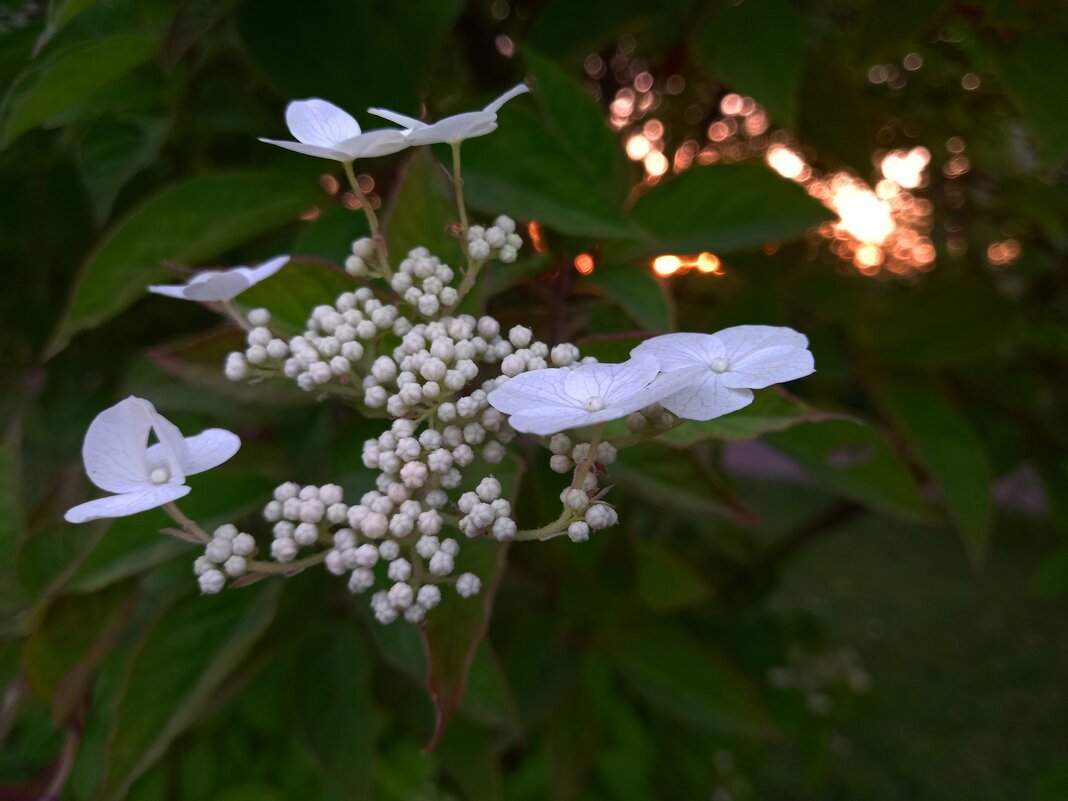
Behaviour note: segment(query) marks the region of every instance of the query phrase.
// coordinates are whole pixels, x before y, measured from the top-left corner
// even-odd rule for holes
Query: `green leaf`
[[[630,492],[677,514],[708,515],[736,519],[740,516],[748,518],[750,514],[733,495],[727,493],[725,489],[712,484],[708,475],[688,454],[680,458],[678,452],[656,442],[646,442],[620,451],[619,460],[610,467],[609,474],[612,481],[620,483]]]
[[[158,367],[194,388],[202,389],[248,406],[284,406],[307,405],[310,396],[286,378],[273,378],[254,384],[231,381],[223,374],[222,367],[229,352],[242,351],[248,346],[243,332],[233,328],[216,329],[148,350],[148,355]]]
[[[375,763],[376,741],[380,727],[379,713],[375,705],[371,680],[373,663],[370,647],[354,620],[337,619],[302,640],[296,659],[293,686],[301,688],[291,699],[297,730],[322,765],[324,777],[334,785],[344,798],[370,798],[375,786]]]
[[[469,672],[475,652],[485,635],[496,589],[504,568],[507,545],[492,540],[474,539],[463,542],[454,573],[472,572],[481,579],[482,589],[474,598],[461,598],[453,591],[444,592],[442,601],[422,626],[425,648],[428,657],[427,688],[435,708],[435,725],[427,749],[434,749],[448,723],[464,699]],[[470,471],[470,475],[493,474],[501,483],[504,496],[515,502],[522,470],[517,460],[510,458],[482,471]]]
[[[924,35],[942,22],[950,5],[949,0],[896,0],[892,3],[875,0],[868,3],[862,14],[860,25],[861,50],[871,57],[877,55],[893,58],[906,48],[920,44]]]
[[[462,5],[458,0],[412,0],[403,4],[379,3],[356,3],[349,0],[318,0],[312,13],[300,0],[259,0],[242,4],[238,16],[238,30],[253,61],[283,98],[322,97],[352,112],[372,106],[387,106],[401,111],[418,98],[421,85]],[[281,105],[277,124],[282,125]]]
[[[955,281],[944,285],[927,287],[923,292],[911,292],[897,297],[876,317],[873,324],[865,325],[860,334],[879,361],[887,365],[899,365],[910,368],[966,364],[993,357],[1010,321],[1014,319],[1015,305],[990,285]]]
[[[685,447],[704,440],[741,441],[754,439],[768,433],[785,430],[801,423],[830,419],[833,415],[816,411],[802,401],[779,389],[767,389],[755,392],[754,401],[749,406],[721,417],[706,421],[688,421],[660,436],[659,441],[669,444]]]
[[[94,534],[95,541],[90,544],[88,552],[64,588],[71,592],[94,592],[112,583],[141,572],[183,553],[190,554],[191,545],[160,533],[163,527],[173,527],[173,522],[162,510],[153,510],[138,515],[122,518],[101,526]],[[194,490],[182,501],[182,510],[206,528],[236,519],[262,504],[273,485],[271,478],[234,474],[224,470],[215,470],[208,476],[194,476],[188,479]],[[85,538],[86,532],[68,525],[64,529]]]
[[[765,166],[753,164],[697,166],[676,177],[659,184],[639,198],[632,215],[648,232],[653,241],[647,243],[642,252],[650,254],[668,251],[690,253],[707,250],[722,253],[759,247],[770,242],[779,242],[799,237],[809,228],[833,217],[832,213],[797,185],[782,178]]]
[[[880,433],[856,420],[830,420],[798,426],[782,432],[767,434],[766,442],[798,461],[816,481],[836,492],[878,510],[911,520],[926,518],[926,507],[913,477]]]
[[[640,327],[651,332],[667,332],[673,328],[671,306],[663,283],[654,278],[648,270],[630,265],[612,265],[599,267],[587,280],[578,283],[578,288],[595,287],[620,306]]]
[[[440,164],[436,162],[427,149],[422,148],[408,161],[389,205],[390,209],[385,225],[389,253],[394,264],[398,264],[412,248],[423,246],[455,269],[459,267],[462,256],[458,239],[447,232],[448,226],[459,218],[451,197],[452,185]]]
[[[534,81],[535,90],[533,96],[546,127],[568,150],[592,180],[602,187],[608,197],[623,197],[629,189],[628,164],[618,137],[607,125],[605,112],[600,103],[593,99],[578,81],[558,64],[528,47],[523,50],[524,61]]]
[[[351,251],[351,243],[356,239],[370,234],[365,215],[360,211],[349,209],[342,204],[324,207],[315,219],[305,224],[294,240],[291,251],[298,259],[315,257],[340,265]]]
[[[639,539],[636,544],[637,587],[639,596],[644,604],[651,609],[661,611],[680,609],[697,605],[707,601],[711,594],[709,585],[685,562],[674,555],[668,548]]]
[[[117,642],[137,600],[132,583],[113,584],[101,592],[88,595],[70,595],[59,598],[49,604],[26,644],[23,656],[23,668],[31,687],[40,699],[51,706],[53,723],[58,727],[65,725],[87,692],[97,670]]]
[[[963,536],[965,544],[974,563],[980,561],[986,551],[992,525],[993,509],[992,485],[994,476],[990,461],[978,434],[930,379],[883,379],[877,386],[878,395],[941,491],[941,497],[949,515]]]
[[[705,59],[714,73],[736,91],[752,97],[763,106],[773,120],[781,127],[793,128],[798,108],[798,97],[806,39],[806,22],[790,0],[749,0],[745,2],[730,5],[711,19],[698,36]]]
[[[75,46],[39,64],[32,64],[13,82],[0,105],[0,148],[6,147],[25,132],[86,98],[94,92],[148,60],[155,51],[158,44],[153,40],[139,36],[123,35]]]
[[[765,736],[773,733],[773,725],[754,688],[745,677],[702,643],[687,634],[660,626],[631,631],[608,654],[635,690],[656,710],[668,716],[703,729],[726,734],[746,736]]]
[[[15,571],[16,559],[23,527],[21,472],[21,421],[17,419],[10,422],[0,441],[0,618],[6,617],[21,601],[21,592]],[[7,628],[0,626],[0,632]]]
[[[1034,31],[1021,36],[1011,43],[995,48],[993,54],[1007,92],[1034,130],[1040,142],[1047,163],[1056,163],[1068,153],[1068,118],[1063,111],[1068,105],[1068,84],[1063,80],[1068,71],[1068,38],[1058,31]]]
[[[121,800],[133,782],[164,754],[174,739],[196,720],[202,705],[249,652],[273,618],[281,585],[277,580],[245,589],[228,591],[217,596],[193,597],[182,600],[162,614],[140,643],[127,672],[125,683],[119,696],[115,722],[109,737],[105,797]]]
[[[559,232],[589,237],[630,238],[636,235],[635,227],[621,213],[628,189],[620,147],[608,129],[600,106],[570,77],[548,61],[534,54],[528,60],[539,87],[535,94],[539,115],[530,113],[530,100],[515,99],[502,110],[498,130],[492,135],[466,142],[462,153],[466,195],[471,205],[492,213],[505,213],[522,220],[534,219]]]
[[[237,298],[240,306],[247,308],[266,307],[271,313],[273,323],[296,334],[305,330],[307,321],[314,307],[322,304],[333,305],[340,294],[356,289],[355,280],[335,265],[317,260],[292,260],[281,270],[273,276],[249,289]]]
[[[422,626],[428,658],[427,688],[435,709],[434,731],[427,746],[428,751],[434,748],[466,693],[468,672],[476,649],[486,634],[493,597],[504,565],[507,546],[494,541],[469,540],[463,543],[455,573],[472,572],[481,579],[482,589],[477,597],[464,599],[451,590],[443,592],[443,600]]]
[[[227,251],[283,223],[295,219],[299,211],[315,199],[315,187],[271,174],[239,173],[196,178],[158,193],[122,221],[90,257],[77,283],[68,308],[47,350],[50,357],[64,348],[75,334],[102,324],[143,296],[147,285],[170,277],[162,263],[165,259],[192,265],[222,255]]]
[[[50,0],[45,26],[34,46],[34,53],[35,57],[55,35],[73,19],[84,11],[96,4],[100,0]]]
[[[82,137],[79,144],[79,165],[92,202],[93,210],[98,223],[105,221],[119,192],[133,177],[155,161],[164,142],[168,125],[167,121],[154,118],[120,119],[105,117],[96,122]]]
[[[457,718],[443,737],[438,750],[443,767],[470,801],[500,801],[504,796],[502,771],[496,755],[499,745],[491,730],[484,729]]]

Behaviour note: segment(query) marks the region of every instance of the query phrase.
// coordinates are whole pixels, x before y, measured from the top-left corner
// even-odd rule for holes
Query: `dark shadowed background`
[[[206,799],[710,800],[1068,799],[1068,473],[1065,386],[1068,379],[1068,8],[1039,0],[744,0],[538,0],[359,2],[352,0],[60,0],[0,4],[0,346],[0,799]],[[383,629],[340,581],[322,571],[197,598],[190,546],[160,535],[161,512],[74,528],[61,512],[91,495],[78,458],[86,425],[99,410],[135,392],[190,431],[217,424],[240,432],[246,446],[225,468],[194,480],[188,510],[207,524],[233,520],[263,534],[257,511],[278,481],[338,482],[354,493],[372,486],[359,446],[382,425],[279,384],[250,389],[222,378],[222,356],[241,339],[207,310],[143,292],[177,268],[249,263],[286,251],[298,262],[248,294],[293,326],[340,291],[335,265],[366,227],[334,164],[258,144],[256,136],[282,137],[288,99],[323,96],[373,126],[369,105],[433,118],[478,107],[524,78],[536,89],[503,109],[498,132],[463,146],[468,203],[481,218],[512,214],[527,242],[516,264],[495,266],[481,302],[506,324],[531,323],[539,337],[615,361],[653,331],[710,331],[741,323],[788,324],[809,335],[819,372],[706,427],[628,451],[612,473],[622,524],[585,543],[514,544],[508,553],[487,639],[475,649],[466,697],[436,750],[422,754],[434,722],[418,629],[403,623]],[[459,252],[445,227],[456,219],[432,152],[357,163],[363,185],[387,220],[393,250],[426,243],[454,264]],[[559,484],[543,453],[521,444],[532,460],[519,490],[521,526],[555,517]],[[475,633],[444,622],[445,633],[475,648]]]

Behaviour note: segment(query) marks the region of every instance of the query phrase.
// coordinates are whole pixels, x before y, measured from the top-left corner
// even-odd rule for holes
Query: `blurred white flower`
[[[277,140],[260,137],[259,141],[279,146],[298,153],[345,162],[350,162],[356,159],[388,155],[402,150],[411,144],[406,137],[407,132],[395,129],[380,129],[364,132],[354,117],[335,105],[317,97],[289,102],[285,114],[287,127],[297,141]]]
[[[530,90],[527,85],[521,83],[510,89],[480,111],[466,112],[448,117],[431,124],[387,109],[371,108],[367,112],[407,128],[407,143],[412,146],[442,143],[456,144],[464,140],[488,134],[497,129],[497,113],[507,101]]]
[[[548,435],[571,429],[620,418],[660,400],[664,395],[676,392],[678,377],[668,378],[660,376],[660,363],[657,358],[641,354],[621,364],[587,364],[572,368],[550,368],[526,372],[511,378],[488,395],[488,401],[495,408],[510,415],[509,422],[515,430],[540,435]]]
[[[185,284],[175,285],[154,285],[147,287],[150,292],[175,298],[201,302],[212,301],[227,301],[254,285],[277,273],[291,258],[287,255],[279,255],[254,267],[240,266],[224,270],[207,270],[196,273]]]
[[[240,440],[234,433],[220,429],[209,429],[191,437],[184,437],[176,427],[157,412],[150,402],[133,395],[97,415],[89,427],[83,445],[83,459],[87,475],[96,486],[116,494],[72,507],[64,516],[69,523],[80,523],[102,518],[122,517],[164,505],[186,495],[191,490],[185,483],[186,477],[212,468],[230,459],[240,447]],[[158,443],[148,446],[149,432],[155,432]]]
[[[789,327],[744,325],[725,329],[714,334],[678,333],[659,336],[643,342],[632,351],[632,356],[651,356],[658,359],[665,377],[686,377],[677,391],[658,400],[668,410],[680,417],[695,420],[708,420],[742,408],[753,401],[752,389],[758,389],[811,374],[815,369],[807,338]]]

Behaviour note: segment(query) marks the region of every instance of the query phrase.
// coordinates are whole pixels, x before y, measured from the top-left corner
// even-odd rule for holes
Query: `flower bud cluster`
[[[242,352],[229,353],[223,370],[227,378],[233,381],[241,381],[255,377],[260,370],[276,371],[290,354],[290,346],[287,341],[276,336],[270,329],[271,315],[266,308],[255,308],[248,313],[248,320],[250,327],[246,335],[246,349]]]
[[[511,518],[511,503],[502,497],[502,488],[498,480],[492,476],[487,476],[479,484],[474,492],[467,492],[460,496],[457,506],[463,514],[459,521],[458,528],[469,537],[491,536],[500,541],[506,541],[513,538],[517,530],[516,522]]]
[[[275,488],[273,498],[264,508],[263,515],[268,522],[273,523],[273,539],[270,550],[271,556],[275,561],[282,563],[292,562],[297,556],[301,548],[308,548],[320,544],[330,526],[343,523],[347,519],[348,507],[343,501],[342,488],[334,484],[301,486],[293,482],[287,482]]]
[[[516,225],[513,219],[504,215],[497,217],[492,226],[486,227],[475,225],[468,228],[466,246],[467,252],[471,259],[477,262],[484,262],[495,258],[504,263],[511,263],[515,261],[519,250],[522,245],[522,239],[516,232]]]
[[[555,472],[563,474],[571,472],[589,458],[591,443],[587,442],[572,445],[571,439],[565,434],[559,433],[551,437],[550,442],[550,468]],[[618,453],[616,447],[609,442],[605,441],[598,444],[594,464],[603,467],[610,465],[616,461]],[[587,479],[596,472],[594,468],[587,473]]]
[[[295,563],[303,548],[314,552],[294,569],[320,560],[333,575],[347,576],[349,589],[356,594],[378,587],[371,597],[371,608],[379,622],[419,621],[441,601],[442,585],[452,584],[462,598],[479,593],[480,579],[469,572],[455,576],[458,541],[442,534],[448,519],[466,536],[511,540],[518,531],[501,484],[493,475],[484,475],[472,491],[460,493],[464,470],[480,458],[489,465],[499,463],[515,433],[504,414],[488,405],[487,394],[520,373],[589,362],[572,343],[548,346],[522,325],[504,332],[496,319],[448,313],[459,301],[453,270],[424,248],[414,248],[388,279],[400,305],[383,304],[368,286],[340,294],[334,304],[313,308],[304,332],[286,342],[270,333],[270,314],[260,308],[249,313],[248,349],[228,357],[225,373],[235,381],[281,372],[306,390],[322,389],[346,394],[367,409],[383,409],[393,420],[389,430],[363,443],[363,465],[377,471],[376,487],[350,506],[337,485],[303,486],[290,482],[278,486],[262,514],[273,526],[270,559],[283,565]],[[615,510],[597,499],[597,469],[586,469],[582,486],[561,493],[568,536],[576,542],[616,522]],[[197,573],[204,592],[218,592],[228,575],[241,575],[247,568],[235,542],[243,536],[224,526],[198,561]],[[514,262],[521,240],[511,219],[501,216],[490,227],[472,226],[467,232],[467,253],[476,264],[491,258]],[[590,446],[559,434],[552,438],[552,468],[560,473],[581,468],[589,457]],[[354,277],[379,277],[374,242],[366,238],[354,241],[344,269]],[[601,442],[595,458],[601,468],[615,461],[615,447]],[[497,365],[495,377],[482,374],[485,365]]]
[[[205,546],[204,554],[194,561],[194,572],[198,579],[198,583],[203,594],[216,594],[224,588],[227,577],[238,578],[247,572],[249,559],[256,553],[257,548],[255,540],[249,533],[240,532],[233,524],[226,524],[217,528],[213,533],[210,541]]]
[[[442,311],[454,307],[459,301],[458,291],[450,285],[454,276],[453,270],[434,256],[425,247],[419,247],[410,251],[390,280],[391,288],[423,317],[434,318]]]
[[[366,278],[375,275],[376,271],[372,262],[374,257],[375,247],[374,240],[369,237],[355,239],[351,244],[351,253],[345,260],[344,265],[346,272],[355,277]]]
[[[637,412],[632,413],[625,418],[625,424],[629,431],[637,433],[653,426],[669,426],[675,418],[657,402]]]

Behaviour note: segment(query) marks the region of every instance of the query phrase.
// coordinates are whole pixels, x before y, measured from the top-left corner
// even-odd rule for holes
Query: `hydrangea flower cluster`
[[[173,503],[188,492],[184,476],[218,465],[237,452],[238,437],[217,428],[186,439],[146,401],[132,397],[99,415],[86,436],[85,465],[93,482],[118,495],[74,507],[67,516],[73,523],[163,506],[180,526],[165,532],[203,546],[192,571],[205,595],[270,574],[290,575],[320,564],[357,594],[371,591],[370,607],[379,622],[420,621],[443,600],[443,587],[466,599],[480,593],[480,577],[456,571],[462,539],[543,540],[565,535],[576,544],[619,521],[600,484],[622,447],[660,434],[687,419],[708,420],[751,403],[752,390],[807,375],[814,368],[806,337],[788,328],[742,325],[712,334],[671,334],[644,341],[623,364],[603,364],[582,355],[574,344],[540,342],[525,325],[504,331],[496,318],[456,312],[487,261],[515,262],[522,244],[514,219],[500,215],[488,226],[468,224],[460,177],[460,142],[495,130],[500,106],[528,89],[520,84],[483,109],[430,124],[379,108],[371,111],[406,128],[363,132],[351,115],[320,99],[293,102],[285,116],[295,142],[263,140],[297,152],[341,161],[368,218],[372,236],[355,240],[343,263],[354,288],[311,310],[302,334],[286,338],[273,328],[269,309],[240,310],[234,301],[241,291],[281,270],[289,258],[281,255],[257,267],[198,273],[184,285],[149,287],[152,292],[214,305],[246,330],[246,347],[227,356],[223,373],[234,382],[284,377],[315,396],[340,398],[364,415],[391,420],[380,435],[364,442],[361,462],[376,473],[375,489],[348,500],[341,485],[279,484],[261,514],[272,530],[269,543],[226,523],[209,534]],[[361,195],[351,162],[437,141],[452,145],[459,239],[467,265],[453,268],[423,246],[411,249],[394,269],[373,210]],[[518,433],[544,438],[552,471],[571,477],[560,492],[560,516],[540,528],[520,531],[505,487],[493,473]],[[606,439],[604,423],[624,418],[630,437]],[[147,444],[152,431],[160,442]]]

